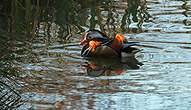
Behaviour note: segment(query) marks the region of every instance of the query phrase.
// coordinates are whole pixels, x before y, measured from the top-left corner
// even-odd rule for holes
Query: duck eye
[[[93,37],[89,36],[88,35],[88,39],[91,39]]]

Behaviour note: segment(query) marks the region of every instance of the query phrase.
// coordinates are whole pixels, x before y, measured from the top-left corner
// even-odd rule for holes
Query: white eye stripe
[[[85,33],[85,37],[89,36],[88,35],[88,33]]]

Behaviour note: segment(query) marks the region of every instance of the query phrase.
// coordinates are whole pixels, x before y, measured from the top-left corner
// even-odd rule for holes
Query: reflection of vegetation
[[[188,14],[188,12],[190,8],[188,5],[186,0],[183,0],[184,4],[182,4],[182,9],[186,10],[185,11],[181,13],[186,17],[190,16]],[[187,19],[183,20],[184,25],[188,25],[186,26],[190,25],[191,25],[191,24],[189,24]]]
[[[138,22],[138,26],[139,28],[144,21],[148,21],[150,15],[147,13],[145,8],[146,6],[145,2],[140,2],[140,0],[127,0],[127,8],[119,5],[115,2],[111,0],[94,1],[82,0],[77,1],[73,0],[70,1],[66,0],[58,0],[54,1],[50,0],[13,0],[13,1],[9,0],[6,2],[0,1],[4,4],[3,7],[7,9],[3,11],[4,15],[8,18],[6,27],[9,27],[8,31],[13,32],[25,33],[27,34],[34,35],[36,30],[36,35],[37,35],[44,30],[46,30],[46,36],[50,36],[51,31],[52,23],[57,23],[55,24],[59,26],[58,35],[61,38],[67,39],[71,37],[73,32],[80,32],[84,31],[84,26],[91,29],[96,28],[100,28],[100,30],[104,32],[105,29],[111,29],[116,30],[117,25],[119,25],[119,18],[121,21],[121,28],[124,32],[128,28],[132,21],[134,22]],[[120,18],[118,9],[122,9],[125,11],[124,15]],[[42,29],[42,24],[43,26],[46,29]]]
[[[0,103],[0,109],[3,110],[8,110],[13,109],[19,106],[20,105],[19,102],[21,98],[21,91],[19,89],[20,86],[18,86],[18,83],[13,79],[9,77],[2,77],[0,74],[0,100],[1,98]]]
[[[125,10],[125,12],[124,17],[123,15],[121,22],[122,20],[121,28],[123,32],[128,32],[130,31],[130,27],[129,27],[132,22],[137,22],[137,26],[140,32],[142,32],[141,26],[145,20],[147,23],[151,17],[146,10],[146,1],[142,2],[139,1],[141,0],[128,0],[128,9]],[[135,30],[131,30],[134,31],[136,34],[137,30],[134,29]],[[127,22],[128,24],[126,27]]]
[[[23,37],[33,38],[36,36],[42,36],[46,39],[48,39],[48,43],[53,41],[52,39],[58,38],[62,39],[67,40],[72,37],[76,33],[80,33],[87,29],[99,28],[103,32],[108,32],[110,36],[117,31],[130,32],[130,25],[133,21],[137,23],[137,27],[141,30],[141,26],[144,21],[148,21],[150,16],[146,11],[146,6],[145,2],[141,2],[138,0],[129,0],[126,2],[120,1],[127,4],[126,6],[122,5],[118,2],[110,0],[100,0],[96,1],[92,0],[48,0],[7,0],[5,1],[0,1],[0,32],[6,33],[4,32],[17,33],[14,36],[10,35],[3,37],[1,36],[0,40],[1,44],[8,44],[1,46],[1,51],[5,51],[8,46],[7,52],[2,53],[7,57],[1,57],[1,62],[3,59],[11,61],[13,61],[9,59],[14,59],[14,57],[9,57],[13,54],[8,53],[14,53],[12,50],[13,48],[10,43],[5,43],[8,41],[13,41],[14,37],[21,37],[18,33],[26,36]],[[1,68],[5,65],[2,62]],[[12,67],[10,62],[8,67]],[[4,53],[9,54],[10,56],[5,55]],[[0,70],[7,71],[6,69],[2,69]],[[120,13],[121,10],[125,12]],[[25,40],[24,38],[22,42]]]
[[[6,36],[1,35],[0,38],[1,36],[0,43],[1,41],[0,45],[1,49],[0,47],[0,74],[10,75],[12,74],[16,75],[18,72],[16,67],[14,67],[13,63],[15,58],[13,54],[11,53],[13,53],[13,49],[11,48],[15,48],[11,46],[13,46],[13,42],[6,42],[11,39]]]
[[[75,31],[76,28],[82,31],[83,29],[80,27],[85,24],[83,20],[81,19],[86,19],[85,16],[80,16],[79,12],[80,13],[81,13],[83,9],[81,9],[81,4],[80,6],[77,2],[65,0],[61,0],[58,2],[56,2],[56,6],[55,8],[57,12],[56,13],[56,24],[58,24],[60,26],[59,35],[60,36],[64,38],[65,39],[67,39],[72,36],[71,34],[71,30]]]
[[[22,36],[24,35],[17,34],[15,35],[11,34],[7,34],[3,33],[3,35],[0,35],[0,48],[0,75],[3,74],[4,74],[4,76],[10,75],[8,76],[15,76],[19,75],[20,71],[18,65],[18,64],[28,62],[26,63],[33,62],[36,60],[34,56],[34,54],[32,54],[30,47],[30,43],[24,40],[28,40],[23,37]],[[18,36],[20,37],[17,37]]]

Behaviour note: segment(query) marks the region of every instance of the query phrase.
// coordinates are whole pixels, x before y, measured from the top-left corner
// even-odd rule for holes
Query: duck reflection
[[[128,69],[139,69],[141,65],[144,65],[136,59],[135,56],[128,56],[130,57],[120,58],[105,59],[101,58],[87,58],[88,62],[87,62],[83,65],[87,75],[95,77],[102,76],[109,76],[120,75]]]

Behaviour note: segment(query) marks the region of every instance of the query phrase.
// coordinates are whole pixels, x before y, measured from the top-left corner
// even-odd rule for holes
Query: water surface
[[[138,1],[115,0],[110,2],[106,1],[94,3],[88,2],[71,2],[71,4],[67,2],[55,3],[56,9],[51,11],[56,14],[54,19],[46,18],[38,23],[39,26],[32,41],[22,42],[17,42],[15,49],[15,56],[23,58],[16,66],[25,73],[19,75],[18,83],[22,84],[22,105],[16,109],[43,109],[47,110],[52,109],[100,109],[145,110],[188,110],[191,106],[191,73],[191,59],[190,55],[191,51],[191,2],[184,0],[174,1],[176,0],[150,0],[138,2]],[[83,39],[84,31],[94,28],[98,29],[110,36],[118,32],[122,33],[131,41],[136,41],[140,42],[138,46],[142,51],[138,53],[133,57],[122,59],[85,59],[80,56],[80,51],[82,47],[77,44]],[[23,51],[19,53],[20,49],[26,49],[23,54]],[[24,48],[25,43],[28,47]],[[73,6],[76,6],[72,12]]]

